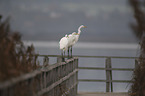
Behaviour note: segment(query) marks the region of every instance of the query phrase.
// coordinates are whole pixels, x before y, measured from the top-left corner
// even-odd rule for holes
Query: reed
[[[26,48],[23,43],[21,39],[21,36],[19,32],[13,31],[11,30],[9,22],[9,18],[5,19],[7,20],[2,20],[2,16],[0,16],[0,82],[16,77],[29,72],[34,70],[38,68],[39,66],[38,62],[37,61],[37,56],[35,55],[35,51],[33,45],[29,46]]]
[[[136,21],[136,22],[131,24],[131,29],[132,27],[133,31],[138,39],[139,39],[140,42],[139,42],[141,50],[140,48],[140,56],[138,60],[138,64],[133,74],[133,83],[130,89],[130,96],[145,96],[145,58],[144,60],[145,56],[145,10],[144,12],[145,4],[145,0],[129,0],[129,2],[132,8],[134,13],[134,17]]]

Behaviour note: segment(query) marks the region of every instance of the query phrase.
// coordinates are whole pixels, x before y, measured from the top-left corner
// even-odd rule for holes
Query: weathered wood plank
[[[4,82],[0,82],[0,89],[3,88],[14,85],[15,84],[21,81],[23,81],[34,77],[38,74],[39,74],[43,71],[49,71],[53,69],[54,68],[58,67],[62,65],[64,65],[70,62],[71,62],[72,59],[68,60],[65,62],[67,63],[63,62],[54,64],[50,66],[48,66],[42,69],[33,71],[33,72],[25,74],[21,76],[14,78],[13,78],[10,80]]]
[[[79,69],[83,69],[94,70],[108,70],[121,71],[133,71],[135,69],[131,68],[109,68],[97,67],[79,67]]]
[[[43,62],[43,67],[45,67],[49,65],[49,59],[46,55],[46,57],[44,57]]]
[[[78,82],[77,82],[71,86],[64,94],[61,95],[64,96],[68,95],[71,90],[77,86]]]
[[[57,57],[57,63],[58,63],[62,62],[62,57]]]
[[[77,69],[74,70],[74,71],[70,73],[66,76],[62,78],[58,81],[52,84],[48,87],[44,89],[39,92],[38,92],[37,96],[40,96],[47,92],[51,90],[55,87],[62,83],[64,81],[68,79],[79,70]]]
[[[139,57],[129,57],[125,56],[127,57],[117,56],[93,56],[79,55],[74,55],[72,56],[77,57],[90,58],[109,58],[107,57],[114,58],[118,58],[122,59],[120,58],[127,59],[135,59]],[[42,55],[38,54],[38,56],[42,56],[42,57],[46,56],[51,57],[61,57],[61,55]],[[67,56],[66,55],[66,57],[67,57]]]
[[[28,73],[18,77],[14,78],[13,78],[10,80],[4,82],[0,82],[0,89],[3,89],[14,85],[15,84],[21,82],[19,81],[24,81],[34,77],[42,72],[39,70],[35,70],[35,71]]]
[[[44,64],[41,69],[40,67],[39,69],[29,73],[23,75],[16,78],[14,78],[10,80],[3,82],[0,83],[0,94],[1,96],[5,96],[8,94],[10,94],[10,96],[15,96],[13,90],[13,89],[16,91],[17,86],[25,85],[29,90],[28,92],[28,96],[37,96],[35,95],[42,96],[60,96],[60,94],[67,94],[65,93],[69,94],[67,95],[74,94],[70,96],[76,96],[77,80],[78,67],[78,62],[75,61],[79,59],[75,57],[67,60],[64,62],[60,62],[52,65],[48,65],[49,60],[47,56],[45,56],[44,59]],[[66,90],[61,90],[59,89],[64,89]]]
[[[80,79],[77,81],[86,82],[109,82],[109,80],[107,81],[108,80],[95,79]],[[134,81],[130,80],[110,80],[110,82],[123,83],[130,83]]]
[[[110,68],[112,68],[111,58],[107,58],[108,60],[109,69]],[[109,70],[110,77],[110,81],[112,80],[112,70]],[[111,92],[113,92],[113,82],[110,82],[111,83]]]
[[[52,70],[52,69],[60,66],[65,65],[72,61],[74,59],[70,58],[72,59],[69,59],[64,62],[62,62],[56,63],[50,66],[44,67],[46,68],[41,69],[41,71],[48,71]],[[76,59],[76,58],[77,57],[73,58]]]
[[[123,93],[105,93],[101,92],[103,93],[99,92],[101,93],[97,92],[96,93],[94,92],[95,93],[91,92],[80,92],[80,94],[79,92],[77,96],[128,96],[128,93],[123,92],[125,93],[121,92]]]
[[[109,75],[110,71],[111,70],[106,70],[106,92],[109,92],[110,90],[110,73]],[[105,68],[108,69],[109,67],[110,60],[109,59],[111,58],[106,58]]]

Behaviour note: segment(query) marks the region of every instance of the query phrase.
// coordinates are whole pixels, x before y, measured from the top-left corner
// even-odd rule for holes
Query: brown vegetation
[[[131,6],[133,10],[135,19],[136,21],[136,23],[131,24],[131,26],[138,39],[140,40],[140,56],[138,62],[138,67],[136,67],[134,72],[133,75],[133,83],[130,90],[131,91],[130,96],[145,96],[145,9],[144,11],[145,7],[145,0],[129,0]]]
[[[7,19],[4,21],[3,22],[0,15],[0,82],[7,80],[11,78],[16,77],[23,74],[34,70],[34,69],[38,68],[37,60],[37,56],[35,56],[34,49],[34,47],[32,46],[27,47],[29,48],[25,48],[23,42],[21,40],[21,35],[17,32],[12,32],[10,28],[9,19]]]

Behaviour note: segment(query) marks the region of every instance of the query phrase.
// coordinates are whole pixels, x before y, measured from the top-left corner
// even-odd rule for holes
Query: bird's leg
[[[69,58],[69,47],[67,51],[68,51],[68,60]]]
[[[65,52],[64,50],[63,62],[65,61]]]
[[[71,47],[71,59],[72,57],[72,45]]]
[[[61,51],[62,61],[64,61],[64,59],[62,58],[64,58],[63,54],[63,50]]]

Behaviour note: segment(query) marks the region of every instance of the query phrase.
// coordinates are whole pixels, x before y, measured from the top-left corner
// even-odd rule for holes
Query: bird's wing
[[[64,48],[68,47],[68,39],[66,37],[62,37],[64,38],[61,38],[60,43],[59,41],[60,49],[64,49]]]

